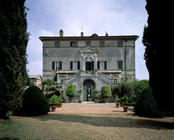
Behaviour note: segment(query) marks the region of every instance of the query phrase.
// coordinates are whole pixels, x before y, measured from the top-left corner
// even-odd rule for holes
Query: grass
[[[0,120],[0,140],[70,140],[68,139],[75,140],[95,139],[104,140],[120,140],[118,139],[125,140],[173,140],[174,136],[174,127],[173,118],[169,120],[164,118],[162,119],[154,119],[142,118],[132,115],[119,114],[115,115],[80,115],[51,114],[42,116],[34,117],[19,117],[13,116],[11,120]]]

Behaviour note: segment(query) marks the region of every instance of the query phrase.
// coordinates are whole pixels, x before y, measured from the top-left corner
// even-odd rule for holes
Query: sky
[[[136,79],[140,80],[149,78],[144,59],[144,50],[145,48],[142,43],[143,26],[147,24],[147,13],[145,9],[145,0],[27,0],[25,5],[29,10],[27,11],[28,31],[30,34],[30,38],[28,43],[27,52],[27,57],[28,61],[27,68],[29,75],[35,75],[39,74],[42,75],[42,44],[40,40],[39,41],[39,36],[59,36],[59,30],[62,29],[64,30],[64,36],[80,36],[80,32],[83,31],[85,36],[89,36],[96,32],[100,36],[104,36],[106,32],[110,35],[138,35],[139,37],[136,43]]]

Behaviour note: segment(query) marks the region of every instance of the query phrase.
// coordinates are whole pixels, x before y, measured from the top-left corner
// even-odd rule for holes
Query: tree
[[[8,111],[13,111],[21,106],[21,97],[20,95],[22,90],[25,84],[26,86],[28,79],[28,78],[26,70],[26,62],[27,64],[26,55],[26,48],[28,40],[27,26],[26,15],[26,9],[24,5],[25,1],[26,0],[15,0],[17,1],[9,0],[1,0],[0,3],[0,117],[6,118],[6,115]]]
[[[153,94],[162,112],[171,112],[168,114],[174,114],[174,104],[172,95],[173,87],[172,89],[173,85],[171,81],[169,80],[173,79],[173,67],[170,67],[173,63],[172,55],[173,43],[171,40],[173,39],[171,35],[173,30],[172,31],[173,25],[173,21],[171,20],[173,7],[171,7],[172,3],[171,2],[167,2],[155,0],[145,0],[147,1],[146,8],[148,15],[148,26],[145,26],[144,31],[143,39],[143,43],[146,48],[145,49],[145,59],[147,68],[149,72],[149,82],[153,92]],[[170,73],[170,75],[167,74]]]

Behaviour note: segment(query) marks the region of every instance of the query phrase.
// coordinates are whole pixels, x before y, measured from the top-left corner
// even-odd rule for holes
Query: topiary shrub
[[[52,106],[57,105],[62,103],[63,102],[63,98],[62,100],[61,96],[59,96],[53,95],[52,97],[48,99],[48,101],[51,107]]]
[[[66,89],[66,95],[69,97],[75,97],[76,95],[76,86],[71,84],[72,85],[69,85]]]
[[[25,115],[29,116],[42,115],[47,114],[49,112],[50,108],[49,104],[46,98],[40,89],[41,88],[39,88],[35,86],[32,86],[28,88],[24,93],[22,97],[23,101],[22,103],[22,107],[19,112],[20,115]]]
[[[110,86],[103,86],[101,89],[101,96],[104,98],[109,98],[112,94],[111,95],[111,90]]]
[[[151,117],[161,117],[161,115],[157,104],[154,98],[152,93],[152,89],[151,88],[148,88],[144,89],[140,97],[136,103],[134,108],[134,112],[138,115],[140,116]]]

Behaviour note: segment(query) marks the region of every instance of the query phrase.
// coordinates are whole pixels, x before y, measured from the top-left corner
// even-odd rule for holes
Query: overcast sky
[[[84,35],[90,35],[96,33],[99,35],[105,35],[106,31],[110,35],[137,35],[140,37],[136,42],[136,79],[148,79],[148,74],[147,70],[145,66],[144,57],[144,47],[142,44],[142,37],[144,25],[147,24],[147,14],[145,8],[145,0],[27,0],[26,7],[29,8],[27,19],[28,21],[28,32],[30,32],[30,38],[27,49],[28,61],[27,69],[28,69],[30,75],[37,74],[42,74],[42,46],[39,36],[44,35],[49,35],[54,36],[59,34],[59,29],[64,29],[64,36],[79,36],[82,29],[83,29]]]

